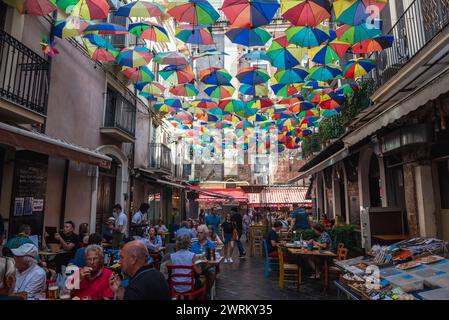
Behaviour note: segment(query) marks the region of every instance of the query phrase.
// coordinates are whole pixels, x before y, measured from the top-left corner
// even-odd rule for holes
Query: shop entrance
[[[111,165],[110,169],[99,168],[98,186],[97,193],[96,223],[96,232],[101,232],[103,226],[107,219],[112,216],[112,210],[115,203],[116,188],[117,174],[119,166],[119,162],[113,157],[109,155],[112,159]]]
[[[380,184],[380,170],[378,160],[376,155],[372,154],[370,162],[369,179],[369,186],[370,202],[370,206],[373,207],[382,207],[381,193]]]
[[[404,228],[404,232],[408,235],[408,224],[407,211],[405,199],[404,181],[402,160],[401,156],[397,155],[387,156],[385,160],[386,162],[386,182],[388,206],[393,207],[400,208],[403,213]]]
[[[449,242],[449,160],[437,161],[437,167],[439,187],[439,191],[441,220],[441,227],[442,239]]]

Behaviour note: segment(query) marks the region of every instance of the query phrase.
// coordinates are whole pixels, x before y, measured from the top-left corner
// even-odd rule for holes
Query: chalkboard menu
[[[10,218],[10,234],[16,234],[21,224],[27,224],[31,226],[32,234],[42,236],[44,211],[47,182],[48,160],[48,156],[28,151],[18,151],[16,154],[14,170],[13,187]]]

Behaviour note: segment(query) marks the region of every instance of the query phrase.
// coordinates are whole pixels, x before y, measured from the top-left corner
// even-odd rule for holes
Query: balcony
[[[19,123],[30,124],[36,123],[43,124],[46,117],[49,82],[49,63],[43,58],[6,32],[0,30],[0,118],[15,121]]]
[[[100,128],[100,132],[113,138],[121,142],[128,143],[134,142],[135,138],[136,107],[119,93],[109,88],[106,94],[106,104],[104,120],[104,124],[102,128]]]
[[[448,32],[442,32],[448,28],[449,20],[448,0],[414,0],[388,33],[395,37],[392,47],[385,50],[375,56],[377,67],[373,73],[375,79],[377,91],[372,97],[373,101],[382,103],[389,100],[396,101],[401,99],[438,73],[449,64]]]
[[[158,143],[149,143],[149,169],[156,171],[160,171],[162,173],[173,174],[172,169],[171,149],[164,144]]]

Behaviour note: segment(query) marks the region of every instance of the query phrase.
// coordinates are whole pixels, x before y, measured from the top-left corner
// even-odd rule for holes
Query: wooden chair
[[[276,273],[279,269],[279,259],[277,258],[271,257],[268,255],[268,251],[267,242],[264,238],[263,242],[264,246],[265,258],[265,274],[264,272],[265,277],[269,277],[270,273],[270,271],[276,271]]]
[[[172,299],[177,300],[177,298],[186,298],[189,300],[193,300],[197,297],[199,297],[199,300],[204,300],[205,292],[205,287],[204,285],[196,291],[194,287],[195,283],[195,272],[193,266],[185,266],[177,265],[179,266],[168,265],[167,267],[169,276],[168,280],[169,284],[170,292]],[[190,286],[190,290],[187,292],[177,292],[175,286],[183,285]],[[173,274],[173,270],[182,270],[183,273],[179,273]],[[190,280],[185,280],[187,278]]]
[[[334,263],[336,261],[342,261],[347,259],[348,253],[348,249],[344,247],[344,245],[343,243],[339,243],[337,249],[336,255],[336,259],[334,259]],[[341,274],[341,270],[336,266],[334,265],[329,267],[329,276],[333,276],[337,277]]]
[[[251,256],[257,255],[256,254],[257,251],[259,255],[262,256],[263,250],[263,235],[261,230],[257,229],[253,229],[252,232],[251,240],[252,242],[251,248],[252,248]]]
[[[283,249],[280,247],[278,247],[279,269],[279,285],[282,290],[284,287],[284,282],[295,282],[296,284],[297,290],[299,290],[301,281],[301,269],[298,265],[294,264],[290,264],[284,263]]]

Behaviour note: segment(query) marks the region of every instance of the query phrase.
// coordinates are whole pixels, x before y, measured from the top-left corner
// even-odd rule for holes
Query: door
[[[439,189],[440,207],[441,219],[441,234],[444,241],[449,241],[449,161],[447,160],[437,162]]]
[[[99,169],[97,196],[96,221],[96,232],[101,232],[103,226],[105,222],[108,218],[112,216],[112,210],[115,203],[115,197],[116,183],[117,171],[118,165],[114,158],[111,164],[111,169],[107,170],[102,168]]]

